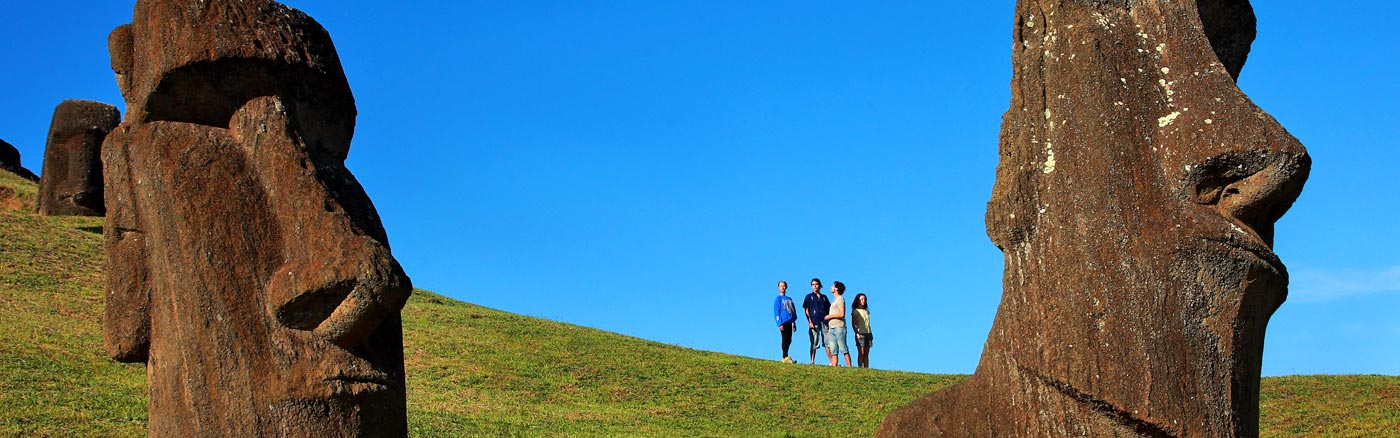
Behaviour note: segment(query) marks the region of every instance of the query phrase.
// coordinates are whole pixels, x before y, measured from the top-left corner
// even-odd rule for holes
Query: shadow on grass
[[[76,228],[79,230],[90,233],[97,234],[102,234],[103,230],[103,226],[84,226]]]

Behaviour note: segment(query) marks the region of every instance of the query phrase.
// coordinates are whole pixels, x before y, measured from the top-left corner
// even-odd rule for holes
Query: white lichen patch
[[[1093,15],[1095,17],[1096,21],[1102,28],[1107,29],[1110,27],[1111,23],[1108,18],[1108,17],[1096,11]]]
[[[1212,124],[1213,122],[1213,120],[1211,119],[1205,119],[1204,122],[1206,124]]]
[[[1165,97],[1166,95],[1166,100],[1169,106],[1173,103],[1173,99],[1174,91],[1171,87],[1174,85],[1174,81],[1168,81],[1165,79],[1159,79],[1158,84],[1164,91]]]
[[[1168,67],[1162,67],[1160,71],[1164,74],[1169,74],[1170,70]]]
[[[1232,223],[1231,222],[1230,226],[1232,230],[1238,233],[1243,234],[1248,234],[1243,229],[1236,225]]]
[[[1052,173],[1055,169],[1056,161],[1053,149],[1051,143],[1047,142],[1045,146],[1047,157],[1044,166],[1043,173],[1048,174]]]
[[[1180,115],[1180,112],[1173,112],[1169,114],[1158,119],[1159,127],[1164,127],[1174,122],[1176,118]]]

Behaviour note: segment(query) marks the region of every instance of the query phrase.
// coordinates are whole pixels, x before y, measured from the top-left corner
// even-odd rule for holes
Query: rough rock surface
[[[47,140],[37,206],[39,215],[67,215],[104,216],[103,177],[100,150],[105,136],[120,123],[120,115],[116,107],[100,102],[70,99],[62,102],[55,108]]]
[[[21,177],[35,182],[39,181],[39,177],[27,169],[22,167],[22,163],[20,154],[17,148],[0,138],[0,169],[13,173]]]
[[[131,24],[116,28],[109,39],[114,69],[129,109],[126,120],[109,136],[103,148],[108,214],[104,231],[108,256],[105,348],[115,360],[147,363],[149,390],[149,432],[152,437],[221,436],[406,436],[407,429],[400,311],[411,291],[411,283],[391,254],[383,227],[367,195],[344,165],[354,124],[354,103],[328,34],[318,23],[297,10],[266,0],[139,0]]]
[[[891,413],[877,430],[880,437],[1257,437],[1260,366],[1266,323],[1286,297],[1287,273],[1272,249],[1273,226],[1302,190],[1311,162],[1300,143],[1242,93],[1234,82],[1254,37],[1253,15],[1247,1],[1199,0],[1068,1],[1018,0],[1014,33],[1012,99],[1003,121],[996,181],[986,215],[988,234],[1004,254],[1004,293],[977,370],[968,380],[923,397]]]

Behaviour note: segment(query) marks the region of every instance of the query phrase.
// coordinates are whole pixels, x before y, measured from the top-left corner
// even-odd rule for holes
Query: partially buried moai
[[[12,145],[0,138],[0,170],[8,171],[23,179],[35,182],[39,182],[39,177],[27,169],[23,167],[19,151]]]
[[[889,414],[876,434],[882,437],[1253,437],[1258,435],[1258,392],[1265,325],[1286,296],[1287,272],[1271,249],[1274,224],[1295,201],[1307,176],[1311,160],[1297,140],[1242,93],[1235,82],[1254,38],[1254,15],[1247,0],[1019,1],[1016,8],[1011,105],[1003,120],[996,182],[986,215],[988,234],[1004,254],[1003,296],[977,370],[968,380],[921,398]]]
[[[147,363],[149,387],[149,433],[159,437],[218,436],[373,437],[406,435],[405,383],[400,312],[410,293],[410,281],[390,253],[385,232],[367,195],[344,165],[354,126],[355,104],[329,34],[309,16],[275,2],[257,0],[139,0],[131,23],[114,29],[109,41],[112,64],[128,109],[124,122],[109,135],[103,148],[108,216],[104,230],[107,255],[106,349],[118,361]]]
[[[120,112],[112,105],[94,101],[70,99],[62,102],[56,107],[52,118],[45,151],[37,205],[38,214],[47,216],[60,215],[104,216],[103,179],[100,150],[105,138],[120,122]]]

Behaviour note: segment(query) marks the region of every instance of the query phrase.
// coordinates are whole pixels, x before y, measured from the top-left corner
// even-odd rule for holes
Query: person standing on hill
[[[839,281],[834,281],[831,289],[833,296],[830,302],[828,314],[824,317],[829,327],[826,336],[826,347],[831,366],[839,366],[838,357],[844,355],[847,367],[851,367],[851,359],[847,345],[846,304],[844,297],[845,285]]]
[[[851,307],[852,309],[851,319],[852,327],[856,334],[856,342],[858,351],[857,366],[865,368],[869,368],[869,351],[873,344],[873,334],[871,330],[867,299],[866,294],[860,293],[853,299]]]
[[[828,327],[824,316],[829,312],[830,301],[821,293],[822,281],[814,277],[811,281],[812,292],[805,297],[803,307],[808,321],[809,329],[810,351],[811,363],[815,365],[815,358],[816,350],[824,344],[823,335]]]
[[[787,285],[786,281],[779,281],[778,286],[779,295],[774,303],[774,311],[775,321],[781,334],[782,363],[795,363],[795,360],[791,359],[789,355],[789,349],[795,329],[796,309],[792,299],[786,295]]]

